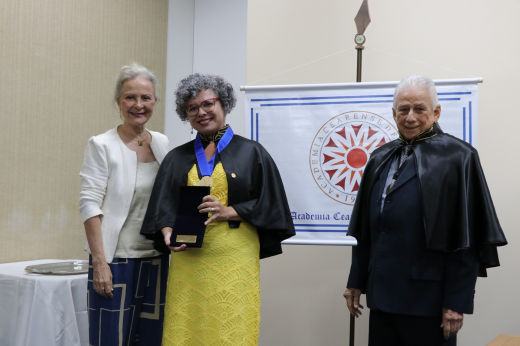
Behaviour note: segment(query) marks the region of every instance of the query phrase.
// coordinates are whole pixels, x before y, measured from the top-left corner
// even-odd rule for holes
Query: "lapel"
[[[220,158],[227,177],[228,189],[228,205],[232,205],[238,202],[247,200],[248,192],[247,187],[251,187],[256,188],[251,180],[253,175],[250,170],[254,168],[247,159],[251,158],[243,156],[243,147],[240,146],[248,143],[242,143],[240,136],[239,138],[235,133],[232,140],[220,154]]]
[[[236,170],[237,164],[236,166],[235,160],[233,156],[230,152],[231,151],[225,151],[229,148],[227,148],[221,153],[219,153],[222,164],[227,172],[235,172]]]
[[[396,151],[401,147],[399,146],[395,146],[379,157],[375,159],[373,163],[375,167],[372,174],[368,174],[368,164],[364,176],[365,176],[362,180],[362,186],[366,185],[369,189],[368,196],[370,196],[371,192],[376,186],[381,176],[381,172],[386,171],[385,178],[388,173],[389,167],[389,163],[394,156]],[[367,179],[366,183],[363,183],[363,179]],[[382,193],[382,187],[380,192]],[[371,163],[369,160],[369,164]]]
[[[392,194],[395,191],[413,177],[417,174],[416,165],[416,158],[414,153],[412,159],[411,157],[411,162],[409,162],[399,177],[390,191],[388,195]]]
[[[235,160],[236,151],[234,150],[236,145],[235,136],[233,138],[223,151],[219,154],[228,180],[228,185],[233,185],[235,181],[232,178],[230,181],[230,174],[235,173],[236,175],[237,167]]]
[[[150,144],[150,147],[156,159],[159,164],[159,166],[162,162],[167,153],[167,151],[160,145],[159,140],[159,139],[153,136],[153,132],[147,130],[151,135],[152,136],[152,140]]]
[[[376,192],[377,192],[377,196],[378,202],[381,197],[383,193],[383,189],[385,188],[385,184],[387,179],[388,173],[392,164],[393,161],[394,160],[390,159],[386,161],[386,165],[383,168],[379,176],[379,178],[375,186]]]

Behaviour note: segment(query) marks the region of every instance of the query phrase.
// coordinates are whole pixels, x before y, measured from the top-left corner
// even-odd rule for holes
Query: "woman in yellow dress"
[[[177,113],[183,121],[188,121],[198,133],[197,138],[171,151],[165,158],[158,173],[141,233],[155,240],[156,249],[168,248],[173,251],[168,281],[163,338],[163,345],[257,345],[259,336],[260,310],[259,259],[282,253],[281,242],[295,234],[294,228],[283,185],[274,161],[260,144],[236,135],[225,121],[227,115],[237,103],[232,86],[219,76],[193,74],[181,81],[176,92]],[[171,234],[180,201],[177,195],[180,187],[197,185],[201,179],[211,183],[211,194],[204,197],[198,208],[200,213],[208,213],[203,247],[190,249],[185,243],[178,247],[172,246]]]

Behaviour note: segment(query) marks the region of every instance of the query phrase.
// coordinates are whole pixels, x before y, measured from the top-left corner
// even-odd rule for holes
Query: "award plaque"
[[[202,202],[203,197],[210,195],[210,186],[181,186],[178,195],[179,199],[178,204],[178,210],[170,241],[171,246],[177,247],[185,244],[189,247],[198,248],[202,247],[202,244],[206,227],[204,223],[207,219],[207,213],[200,213],[198,207]]]

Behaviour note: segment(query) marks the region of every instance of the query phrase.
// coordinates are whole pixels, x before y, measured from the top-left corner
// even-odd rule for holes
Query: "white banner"
[[[356,245],[356,239],[346,236],[352,209],[364,168],[372,152],[383,144],[398,138],[397,129],[392,116],[393,93],[397,82],[365,83],[245,87],[246,95],[246,135],[262,144],[274,158],[283,180],[297,233],[295,237],[288,239],[284,244],[341,245]],[[477,84],[483,80],[475,78],[459,80],[435,80],[442,114],[438,122],[443,130],[477,147]]]

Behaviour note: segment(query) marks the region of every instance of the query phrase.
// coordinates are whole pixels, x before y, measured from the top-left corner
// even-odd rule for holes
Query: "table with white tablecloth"
[[[0,264],[0,346],[74,346],[78,345],[88,346],[87,284],[87,274],[69,275],[49,275],[26,273],[25,268],[30,265],[58,262],[63,260],[37,260],[35,261]]]

